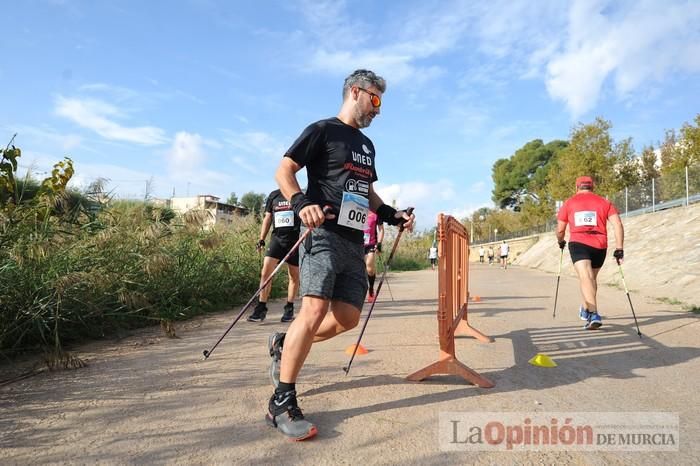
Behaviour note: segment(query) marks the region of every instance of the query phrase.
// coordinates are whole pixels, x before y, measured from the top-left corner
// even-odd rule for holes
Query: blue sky
[[[533,139],[567,139],[573,124],[592,122],[597,115],[611,120],[615,139],[632,137],[637,150],[662,140],[666,129],[677,129],[700,111],[700,1],[428,1],[248,1],[182,0],[117,1],[28,0],[17,2],[3,1],[3,32],[0,43],[0,140],[18,133],[15,144],[23,149],[21,166],[41,176],[66,155],[75,160],[75,186],[82,186],[99,177],[110,179],[108,186],[118,197],[143,197],[148,181],[152,197],[212,194],[225,198],[231,193],[268,192],[275,188],[273,174],[281,156],[308,123],[338,114],[343,78],[356,68],[369,68],[386,78],[388,85],[380,115],[366,132],[376,145],[379,180],[376,187],[386,202],[415,206],[419,229],[431,227],[440,211],[461,217],[482,206],[491,206],[491,165]]]

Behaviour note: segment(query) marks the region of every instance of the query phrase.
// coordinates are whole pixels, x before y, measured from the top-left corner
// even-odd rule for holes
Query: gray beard
[[[360,109],[356,109],[355,118],[356,123],[359,129],[365,128],[371,125],[372,119],[370,115],[368,114],[363,114],[358,110]]]

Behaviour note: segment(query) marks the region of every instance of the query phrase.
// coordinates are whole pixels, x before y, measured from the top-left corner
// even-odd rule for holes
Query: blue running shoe
[[[590,313],[590,315],[589,319],[586,324],[585,328],[588,330],[594,330],[600,328],[602,325],[602,320],[599,314],[597,313]]]
[[[579,315],[580,319],[587,322],[589,320],[590,316],[591,313],[586,309],[583,308],[583,306],[580,306]]]

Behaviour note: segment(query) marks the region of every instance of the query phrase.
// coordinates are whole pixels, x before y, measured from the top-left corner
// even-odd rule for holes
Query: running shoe
[[[283,346],[286,333],[275,332],[268,338],[268,349],[271,361],[269,372],[270,378],[275,389],[279,384],[280,370]]]
[[[284,323],[293,321],[295,317],[294,314],[294,305],[291,303],[289,303],[284,306],[284,310],[283,314],[280,321]]]
[[[590,316],[585,328],[589,330],[599,329],[602,325],[602,320],[599,314],[597,313],[590,313]]]
[[[293,390],[277,394],[273,394],[269,402],[268,411],[266,418],[267,425],[274,427],[287,437],[294,441],[302,441],[314,437],[317,433],[317,428],[311,423],[305,419],[303,414],[297,403],[296,396],[296,391]]]
[[[266,303],[258,302],[253,312],[247,319],[247,321],[252,322],[262,322],[266,319],[267,309]]]
[[[587,322],[589,319],[591,313],[586,309],[583,308],[583,306],[580,306],[579,315],[580,319]]]
[[[368,294],[367,299],[367,303],[372,303],[376,300],[376,296],[372,294]]]

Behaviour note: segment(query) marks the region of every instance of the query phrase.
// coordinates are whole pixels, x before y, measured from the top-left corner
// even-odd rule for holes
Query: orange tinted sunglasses
[[[367,93],[370,97],[370,101],[372,105],[375,109],[380,107],[382,102],[380,96],[377,95],[363,88],[359,87],[358,88],[358,89]]]

